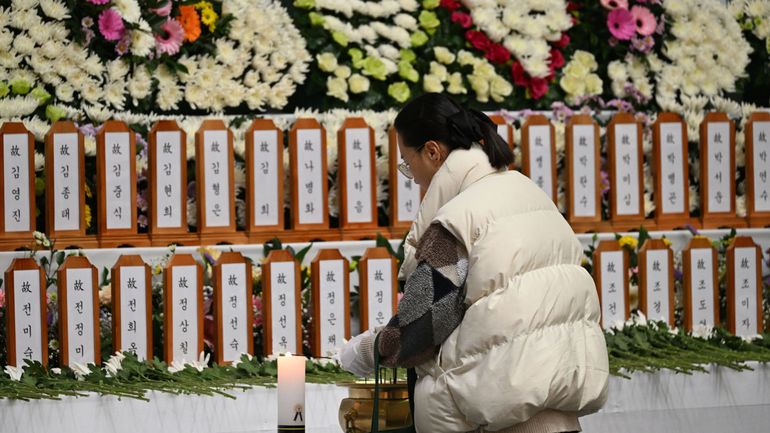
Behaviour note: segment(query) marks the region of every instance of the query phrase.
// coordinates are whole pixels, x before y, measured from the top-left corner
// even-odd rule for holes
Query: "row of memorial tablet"
[[[761,250],[750,237],[739,236],[734,238],[727,251],[726,325],[728,330],[736,335],[753,336],[763,332],[761,257]],[[708,238],[697,237],[692,239],[682,255],[683,275],[683,288],[684,326],[688,331],[699,325],[712,327],[720,325],[719,281],[717,275],[717,252]],[[639,310],[652,320],[663,321],[674,327],[675,296],[673,252],[661,239],[649,239],[643,244],[638,257],[639,281]],[[593,257],[593,270],[602,309],[602,324],[606,328],[629,319],[629,254],[620,245],[617,240],[600,241]]]
[[[58,271],[58,303],[61,364],[77,363],[100,363],[99,307],[96,269],[85,256],[68,256]],[[163,299],[164,357],[167,362],[196,360],[203,349],[203,280],[201,267],[190,254],[177,254],[170,259],[165,269]],[[47,362],[47,322],[45,278],[42,270],[32,258],[16,258],[5,273],[5,281],[8,317],[7,322],[8,364],[23,365],[25,359]],[[220,364],[238,359],[242,353],[253,353],[253,316],[251,263],[238,252],[223,252],[214,267],[215,360]],[[138,255],[122,255],[111,270],[112,292],[112,334],[115,351],[132,351],[141,359],[152,359],[152,335],[151,270]],[[300,267],[288,250],[272,250],[263,264],[262,292],[264,325],[264,354],[283,353],[302,353]],[[314,356],[325,356],[350,338],[349,262],[337,250],[320,250],[311,265],[312,275],[312,351]],[[385,248],[369,248],[360,260],[359,304],[361,330],[385,325],[397,308],[396,261]]]
[[[360,118],[347,118],[339,131],[340,230],[329,230],[326,149],[326,130],[314,119],[298,119],[290,131],[291,230],[284,232],[283,190],[283,133],[269,119],[255,119],[246,134],[247,202],[247,223],[245,232],[236,231],[233,171],[233,134],[221,120],[205,120],[196,135],[197,234],[188,232],[186,209],[186,133],[173,121],[159,121],[149,133],[149,179],[150,213],[149,236],[137,233],[135,137],[125,123],[107,120],[97,135],[97,173],[98,237],[85,236],[83,137],[72,122],[55,122],[46,138],[46,226],[50,238],[83,247],[180,243],[261,242],[277,235],[287,241],[372,238],[378,230],[374,131]],[[611,222],[601,220],[600,134],[598,125],[589,115],[574,115],[566,125],[567,216],[576,231],[624,230],[641,226],[668,229],[691,224],[708,228],[727,226],[764,226],[770,224],[769,172],[770,113],[752,113],[746,125],[747,218],[738,218],[736,210],[735,163],[735,124],[723,113],[707,113],[700,132],[701,214],[699,221],[690,221],[686,124],[674,113],[659,113],[653,128],[656,220],[645,221],[642,138],[642,125],[629,113],[617,113],[607,127]],[[21,123],[7,122],[0,129],[3,150],[0,155],[5,188],[1,189],[0,248],[13,249],[28,243],[35,225],[33,137]],[[555,202],[558,197],[554,127],[543,115],[531,115],[522,126],[522,159],[520,169],[535,181]],[[400,159],[394,131],[389,134],[391,188],[391,235],[401,236],[415,217],[420,204],[420,189],[396,169]],[[492,116],[501,135],[513,146],[512,128],[501,116]]]

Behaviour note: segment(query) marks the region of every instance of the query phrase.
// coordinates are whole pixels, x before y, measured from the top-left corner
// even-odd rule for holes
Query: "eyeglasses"
[[[400,173],[409,179],[413,179],[414,177],[413,173],[412,173],[410,165],[406,160],[402,160],[397,167]],[[424,143],[416,150],[415,155],[420,153],[424,146]]]

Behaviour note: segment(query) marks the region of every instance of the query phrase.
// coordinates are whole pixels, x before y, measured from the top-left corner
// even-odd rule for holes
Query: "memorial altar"
[[[610,359],[609,401],[601,411],[581,419],[583,431],[766,432],[770,423],[770,139],[770,3],[766,0],[566,1],[353,0],[225,0],[221,1],[109,0],[11,0],[0,5],[0,409],[0,432],[81,431],[259,432],[302,427],[314,432],[342,432],[341,403],[353,378],[335,362],[340,347],[355,334],[385,324],[396,311],[404,288],[397,279],[404,237],[418,213],[424,190],[398,169],[401,156],[393,120],[404,103],[424,93],[443,93],[487,114],[516,157],[510,168],[531,177],[571,225],[585,252],[581,263],[596,283]]]

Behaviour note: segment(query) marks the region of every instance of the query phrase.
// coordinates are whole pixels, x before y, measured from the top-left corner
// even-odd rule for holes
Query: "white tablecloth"
[[[723,368],[709,367],[710,374],[698,373],[691,375],[677,374],[666,371],[653,374],[635,373],[630,380],[612,377],[609,384],[609,400],[601,412],[581,418],[583,431],[589,433],[689,433],[767,433],[770,429],[770,366],[753,363],[754,371],[738,372]],[[235,391],[236,401],[222,397],[178,396],[160,393],[150,393],[151,402],[110,397],[64,398],[60,401],[0,401],[0,433],[146,432],[183,433],[211,432],[220,433],[274,432],[276,424],[276,390],[257,387],[245,392]],[[347,396],[347,389],[336,386],[308,384],[306,392],[307,432],[341,433],[337,418],[340,401]]]

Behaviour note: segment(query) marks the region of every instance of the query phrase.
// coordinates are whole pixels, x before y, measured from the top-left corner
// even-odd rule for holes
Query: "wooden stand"
[[[610,212],[613,231],[625,231],[633,229],[639,229],[642,225],[651,226],[651,221],[645,221],[644,202],[642,135],[641,126],[632,114],[623,112],[615,115],[607,126],[608,148],[608,160],[611,186],[610,197]],[[624,135],[620,137],[621,144],[619,143],[616,128],[631,124],[635,131],[634,135]],[[621,211],[620,206],[622,200],[626,206],[637,207],[636,212]],[[622,195],[619,186],[621,182],[626,182],[631,190]],[[626,165],[630,172],[619,172],[617,168],[619,164]],[[632,146],[628,150],[624,150],[618,146]],[[637,197],[633,197],[632,193],[635,188]],[[635,137],[635,143],[630,142]],[[635,155],[636,162],[632,161]]]
[[[326,250],[320,250],[311,263],[312,296],[311,301],[313,312],[313,316],[311,336],[313,356],[318,358],[328,356],[328,352],[342,344],[343,339],[350,340],[350,306],[349,283],[349,262],[336,248]]]
[[[46,287],[46,280],[43,271],[33,258],[15,258],[5,273],[5,291],[7,303],[6,333],[7,353],[7,365],[19,367],[24,366],[26,359],[41,362],[43,366],[47,366],[48,358],[47,302]],[[22,305],[20,317],[16,317],[17,304]],[[38,326],[38,332],[33,331]]]
[[[719,291],[717,275],[717,254],[709,239],[702,237],[696,237],[691,239],[686,249],[682,250],[684,277],[684,305],[685,309],[684,326],[689,333],[698,324],[695,320],[694,309],[701,309],[700,302],[695,302],[697,297],[703,301],[706,309],[711,308],[714,314],[709,314],[708,319],[714,322],[704,324],[708,327],[718,326],[720,322],[719,307]],[[705,255],[700,252],[697,253],[704,256],[702,264],[700,259],[693,257],[696,250],[706,250]],[[697,272],[701,272],[702,278],[693,277]],[[695,291],[705,291],[704,295],[696,294]]]
[[[95,236],[86,234],[85,207],[84,141],[82,135],[73,122],[69,121],[56,121],[46,135],[45,146],[46,162],[45,166],[46,180],[46,227],[49,238],[56,243],[57,248],[98,248],[98,241]],[[56,199],[57,194],[64,198],[64,206],[58,207]],[[75,223],[67,224],[70,220]]]
[[[391,239],[401,239],[405,237],[418,213],[422,195],[418,186],[412,180],[405,177],[398,169],[401,158],[396,131],[392,126],[389,131],[389,173],[390,175],[389,188],[390,225],[389,232]]]
[[[611,327],[615,321],[608,323],[608,315],[604,312],[608,312],[618,320],[628,320],[630,313],[628,272],[629,260],[629,255],[616,240],[605,240],[600,242],[593,254],[593,272],[597,287],[602,313],[601,324],[603,328]],[[617,260],[610,261],[602,256],[606,253],[621,253],[622,266],[617,266]],[[617,307],[618,300],[623,303],[620,311],[622,315],[618,316]],[[621,280],[622,293],[618,294],[618,280]],[[608,286],[605,291],[605,282]]]
[[[360,328],[362,332],[366,330],[385,325],[396,312],[398,307],[398,285],[396,275],[396,262],[385,247],[376,247],[367,249],[359,262],[359,295],[360,317]],[[384,267],[379,263],[372,263],[383,261],[388,264]]]
[[[137,184],[135,146],[135,135],[124,122],[110,120],[105,122],[97,134],[97,164],[98,180],[97,187],[99,227],[98,236],[100,248],[150,246],[149,235],[137,233],[137,211],[136,204]],[[108,185],[115,185],[108,191]]]
[[[263,264],[263,310],[264,324],[263,341],[264,355],[269,356],[273,354],[289,352],[296,354],[302,354],[301,298],[299,266],[291,253],[285,250],[272,250]],[[286,313],[293,312],[295,320],[290,320]],[[295,338],[294,345],[288,338]],[[278,338],[280,334],[284,334],[282,340]],[[288,328],[290,323],[295,329]],[[280,271],[285,267],[286,271]]]
[[[761,228],[770,226],[770,172],[770,112],[757,112],[751,114],[746,124],[745,133],[746,150],[745,151],[747,192],[746,197],[748,222],[751,227]]]
[[[151,270],[139,255],[121,255],[111,270],[111,286],[113,347],[116,352],[133,352],[141,360],[153,360],[153,338]],[[131,321],[134,322],[133,331],[138,337],[140,329],[144,331],[142,337],[130,338],[128,334],[132,328]],[[126,304],[127,309],[123,310],[123,302],[124,298],[129,300]],[[124,329],[124,319],[127,325]],[[141,272],[135,271],[141,268]],[[124,288],[124,278],[126,283]],[[139,291],[140,287],[144,290]]]
[[[602,221],[601,206],[600,152],[599,127],[590,115],[580,114],[571,117],[566,127],[567,171],[567,218],[574,231],[580,233],[609,231],[611,227],[610,222]],[[581,129],[581,134],[575,133],[577,128]],[[590,205],[589,199],[593,200],[593,206]],[[591,134],[583,134],[587,129]],[[583,209],[579,213],[578,209]]]
[[[488,117],[497,125],[497,130],[498,134],[502,137],[509,146],[512,152],[514,150],[515,146],[513,131],[513,127],[506,120],[502,115],[492,115]],[[515,161],[509,165],[509,169],[512,170],[518,169],[517,168]]]
[[[289,133],[290,137],[291,195],[291,231],[283,234],[282,238],[285,242],[328,241],[334,241],[341,240],[342,236],[340,230],[330,230],[329,225],[326,144],[326,131],[315,118],[299,118],[295,123]],[[301,187],[309,193],[300,192]],[[312,192],[308,191],[308,183],[310,188]]]
[[[697,227],[700,223],[691,219],[689,211],[689,170],[687,158],[687,125],[677,113],[664,112],[659,114],[653,127],[653,151],[654,159],[653,164],[655,175],[655,220],[658,230],[669,230],[684,227],[688,224]],[[669,211],[665,208],[674,208]]]
[[[546,117],[542,115],[530,115],[526,120],[522,127],[522,139],[523,173],[529,177],[539,185],[548,195],[554,203],[557,203],[557,185],[555,139],[554,127]],[[533,127],[547,127],[550,144],[542,144],[542,135],[532,138],[535,134],[530,133]]]
[[[669,327],[674,327],[675,294],[673,253],[662,239],[647,239],[639,252],[639,276],[640,280],[639,289],[639,310],[643,312],[649,320],[660,320],[660,315],[664,313],[665,321]],[[656,288],[652,280],[658,283],[663,280],[667,282],[666,293],[656,296],[660,302],[656,306],[654,299],[651,306],[648,302],[651,292],[662,291],[661,287]],[[651,274],[657,272],[665,272],[665,277],[651,278]],[[667,308],[663,308],[661,299],[665,299],[667,303]],[[661,263],[665,263],[665,271],[663,269]],[[659,311],[651,312],[654,308]],[[665,255],[664,259],[659,255]],[[659,268],[656,270],[656,263]]]
[[[339,164],[338,168],[339,178],[338,188],[340,192],[340,223],[343,240],[375,239],[378,232],[376,189],[376,182],[374,134],[373,129],[367,125],[363,118],[356,117],[346,119],[338,132]]]
[[[704,228],[735,228],[748,226],[745,218],[738,218],[735,205],[736,194],[735,179],[735,123],[729,119],[725,113],[707,113],[700,127],[700,161],[701,223]],[[726,211],[710,209],[709,199],[712,182],[729,182],[729,192],[721,200],[729,200],[729,205]],[[716,168],[722,162],[710,160],[712,155],[721,155],[720,158],[729,158],[727,171],[717,171],[718,178],[712,179],[710,175],[710,165],[714,163]],[[729,135],[728,143],[724,144],[725,137],[722,136],[722,132],[715,132],[713,139],[709,135],[710,129],[709,124],[727,124],[722,129]],[[714,146],[714,152],[712,152],[712,146]]]
[[[726,300],[727,308],[727,329],[734,334],[748,337],[763,333],[763,288],[761,271],[762,261],[762,255],[760,249],[749,236],[736,236],[727,250],[727,277],[728,283]]]
[[[214,317],[216,329],[216,348],[215,352],[217,365],[223,365],[238,360],[242,353],[253,354],[253,323],[252,290],[252,276],[251,263],[238,252],[223,252],[214,266]]]
[[[246,232],[249,243],[262,243],[277,237],[284,239],[284,207],[283,203],[284,189],[283,145],[284,141],[283,132],[269,119],[255,119],[245,133],[246,142],[247,192],[247,223]]]
[[[196,184],[198,197],[197,204],[198,239],[201,245],[243,244],[247,241],[244,233],[236,231],[236,224],[235,220],[233,135],[231,131],[222,120],[214,119],[204,120],[196,135],[196,164],[197,180]],[[226,214],[220,220],[218,214]],[[225,195],[224,200],[219,197]]]
[[[156,122],[149,134],[149,189],[150,201],[151,205],[149,234],[152,246],[167,246],[172,244],[189,246],[198,244],[198,235],[189,232],[187,217],[187,167],[186,134],[174,120],[162,120]],[[178,212],[178,216],[173,215]]]
[[[22,122],[4,122],[0,128],[0,171],[3,177],[3,186],[0,190],[0,250],[10,251],[29,248],[33,241],[32,233],[36,230],[34,151],[34,137],[24,126]],[[25,199],[29,202],[23,203]]]
[[[99,287],[97,281],[97,272],[95,268],[85,256],[73,256],[67,257],[57,272],[58,276],[58,285],[57,289],[59,313],[60,360],[62,365],[70,365],[70,362],[77,362],[84,365],[92,363],[100,366],[101,360],[99,313]],[[76,318],[69,317],[69,303],[76,303],[79,297],[83,303],[80,311],[84,312],[90,309],[92,314],[92,322],[83,324],[91,327],[93,340],[88,342],[82,338],[78,339],[76,335],[70,335],[70,329],[74,333],[77,328]],[[75,347],[74,354],[70,352],[70,339],[76,342],[82,340],[80,348],[82,353],[78,353],[78,347]],[[92,344],[93,357],[85,357],[85,347],[83,343]],[[70,279],[70,271],[88,276],[84,279]],[[82,296],[75,296],[79,291],[83,291]],[[71,327],[70,321],[75,322],[75,326]],[[75,311],[78,312],[76,304]],[[81,327],[80,331],[85,332]],[[87,293],[88,289],[92,293]]]
[[[201,267],[190,254],[176,254],[169,260],[164,273],[164,349],[165,363],[170,364],[177,362],[187,362],[197,360],[203,349],[203,330],[204,326],[203,315],[203,277]],[[178,341],[185,346],[187,353],[177,355],[176,346]],[[190,337],[181,335],[177,338],[178,333],[187,335],[189,330]],[[184,268],[179,271],[174,270],[178,267]],[[193,347],[188,343],[192,341]],[[189,318],[194,318],[191,323]],[[194,329],[190,330],[191,325]]]

